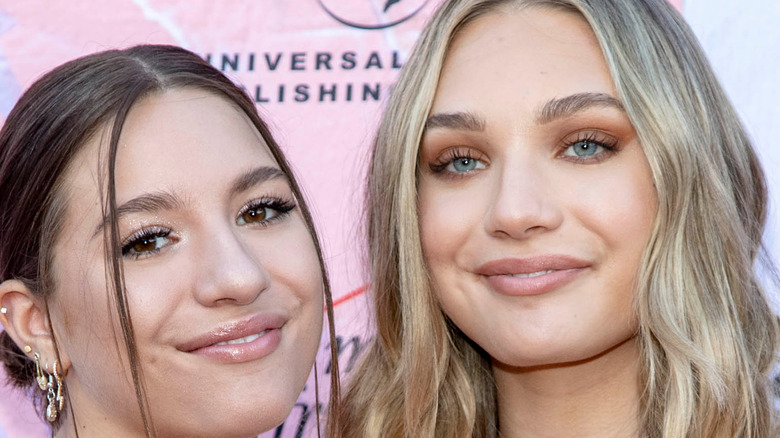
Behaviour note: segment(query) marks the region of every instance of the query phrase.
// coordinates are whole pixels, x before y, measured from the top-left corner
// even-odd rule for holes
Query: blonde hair
[[[416,205],[416,178],[419,146],[449,44],[460,29],[481,16],[517,6],[550,7],[578,14],[588,22],[599,42],[619,98],[634,127],[651,166],[658,195],[657,217],[640,269],[636,298],[644,391],[641,399],[640,434],[647,437],[767,437],[773,432],[774,412],[769,392],[770,374],[778,347],[778,324],[752,268],[759,257],[767,203],[765,180],[758,159],[735,112],[718,83],[694,36],[677,12],[663,0],[446,0],[423,32],[393,92],[375,142],[367,190],[367,227],[377,327],[377,337],[353,376],[343,401],[340,437],[497,437],[496,392],[487,355],[446,319],[432,291],[421,246]]]

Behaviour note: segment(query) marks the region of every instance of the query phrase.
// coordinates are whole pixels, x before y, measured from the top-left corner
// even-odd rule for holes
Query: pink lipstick
[[[527,296],[538,295],[553,291],[573,281],[591,265],[587,262],[567,255],[542,255],[525,258],[508,258],[491,261],[480,266],[475,270],[476,274],[484,276],[489,285],[499,293],[512,296]]]
[[[240,363],[256,360],[267,356],[276,350],[281,340],[281,330],[287,319],[281,315],[268,313],[260,313],[246,319],[219,326],[176,347],[181,351],[194,354],[221,362],[228,363]]]

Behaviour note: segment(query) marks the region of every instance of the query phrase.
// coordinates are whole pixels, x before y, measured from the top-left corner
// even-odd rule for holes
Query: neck
[[[640,394],[642,390],[639,379],[640,370],[638,341],[634,337],[593,358],[573,363],[527,368],[510,367],[494,362],[493,368],[498,394],[498,410],[501,436],[505,438],[533,437],[624,438],[637,436]]]

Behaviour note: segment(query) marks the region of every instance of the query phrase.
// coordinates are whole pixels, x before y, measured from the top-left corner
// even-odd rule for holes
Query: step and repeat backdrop
[[[219,2],[203,0],[0,0],[0,125],[24,90],[46,71],[66,61],[92,52],[144,43],[176,44],[198,53],[248,90],[289,158],[309,200],[322,239],[333,286],[341,368],[347,376],[372,335],[366,323],[369,310],[365,289],[367,280],[362,261],[362,197],[364,174],[374,130],[390,90],[422,27],[440,0],[238,0]],[[776,205],[780,195],[780,149],[774,145],[780,124],[780,84],[777,73],[780,63],[780,30],[774,24],[780,16],[780,2],[769,0],[734,2],[727,0],[672,0],[695,30],[755,141],[770,176],[773,217],[765,240],[772,253],[779,256]],[[5,377],[0,370],[0,437],[47,437],[48,429],[37,417],[27,396],[4,385]],[[315,390],[312,376],[288,420],[265,437],[316,437]],[[321,401],[326,399],[330,369],[328,338],[323,337],[318,362]]]

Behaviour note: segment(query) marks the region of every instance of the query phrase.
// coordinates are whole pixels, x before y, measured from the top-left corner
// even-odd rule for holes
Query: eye
[[[571,151],[571,154],[564,153],[565,155],[569,155],[573,154],[574,156],[583,157],[589,157],[594,155],[598,152],[600,148],[603,149],[603,146],[593,141],[579,141],[568,147],[566,151]]]
[[[277,212],[267,207],[261,207],[257,208],[250,208],[240,215],[237,222],[241,225],[250,223],[261,222],[276,216]]]
[[[123,257],[129,257],[137,259],[143,257],[149,256],[158,252],[163,248],[171,244],[174,241],[170,238],[171,230],[159,227],[153,227],[140,230],[131,236],[123,242],[122,251]]]
[[[474,170],[481,169],[485,168],[485,164],[480,161],[472,158],[466,157],[460,157],[455,159],[451,162],[451,166],[447,166],[448,170],[454,171],[458,173],[465,173]]]
[[[612,153],[616,151],[617,140],[606,136],[598,136],[594,133],[588,133],[581,135],[577,138],[564,144],[565,148],[561,154],[561,156],[570,158],[578,162],[596,162],[606,158]]]
[[[251,224],[266,225],[272,221],[281,219],[297,205],[291,200],[286,200],[274,198],[265,198],[253,201],[244,206],[239,212],[236,221],[236,225],[246,225]]]
[[[481,170],[487,168],[486,162],[475,157],[474,153],[471,149],[453,148],[445,151],[436,162],[430,164],[431,170],[435,173],[445,173],[455,175],[463,175],[477,170]]]

